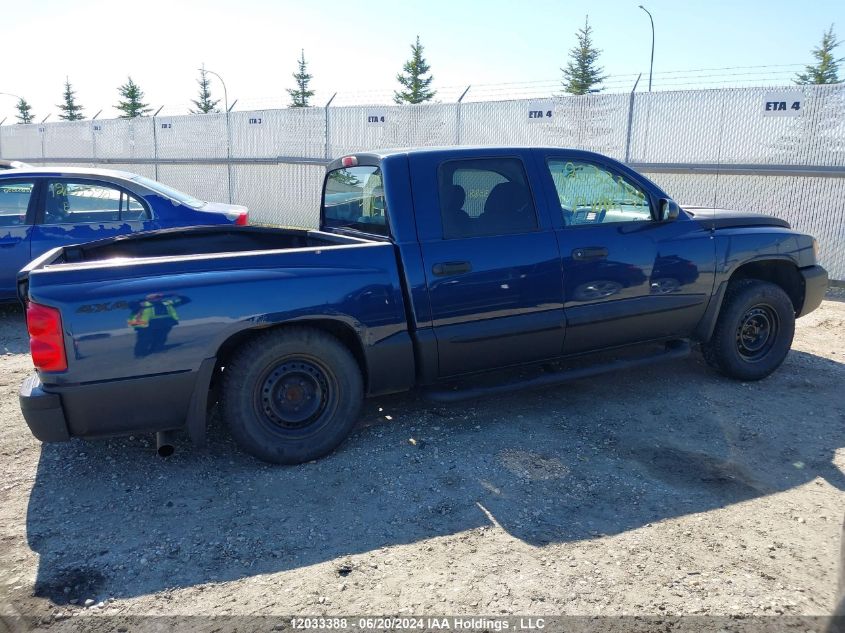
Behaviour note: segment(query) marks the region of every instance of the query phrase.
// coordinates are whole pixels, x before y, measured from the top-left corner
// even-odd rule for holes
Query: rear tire
[[[251,339],[238,350],[223,371],[223,414],[234,438],[240,447],[261,460],[282,464],[298,464],[324,456],[341,444],[354,426],[359,414],[363,397],[363,381],[360,367],[350,351],[335,337],[321,330],[295,326],[258,335]]]
[[[793,304],[783,289],[772,283],[750,279],[732,281],[729,285],[711,340],[701,346],[706,362],[722,373],[733,378],[750,381],[764,378],[780,366],[788,354],[794,335],[795,314]]]

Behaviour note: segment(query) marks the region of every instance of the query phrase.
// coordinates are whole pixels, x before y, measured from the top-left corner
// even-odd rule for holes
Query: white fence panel
[[[177,189],[189,193],[202,200],[228,202],[228,182],[227,165],[223,164],[215,165],[179,164],[161,164],[159,168],[159,180],[164,183]]]
[[[92,122],[93,126],[94,157],[96,160],[107,159],[135,159],[139,158],[150,159],[155,158],[155,150],[152,118],[97,120]]]
[[[325,108],[290,108],[283,110],[269,110],[231,113],[232,139],[232,155],[236,158],[275,158],[281,156],[307,158],[323,158],[325,153]]]
[[[318,165],[290,164],[276,165],[237,165],[234,169],[234,201],[250,208],[250,222],[317,228],[319,222],[319,210],[322,182],[325,171],[323,167]]]
[[[0,149],[2,149],[2,158],[9,158],[21,160],[40,158],[43,151],[41,131],[39,133],[40,126],[34,125],[12,125],[0,127]]]
[[[457,104],[436,104],[431,105],[381,106],[359,106],[330,109],[328,131],[330,155],[334,157],[365,150],[410,147],[426,147],[456,144],[456,126]]]
[[[227,159],[226,113],[193,115],[166,117],[157,117],[153,119],[155,131],[157,148],[155,152],[160,159]]]
[[[44,158],[53,158],[93,159],[93,146],[92,125],[90,121],[68,121],[44,126]]]

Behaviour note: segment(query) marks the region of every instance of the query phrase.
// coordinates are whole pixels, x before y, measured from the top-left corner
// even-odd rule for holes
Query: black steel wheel
[[[724,374],[742,380],[758,380],[767,376],[780,366],[788,354],[794,335],[795,309],[790,298],[782,288],[772,283],[759,280],[744,279],[731,282],[727,290],[712,337],[701,346],[707,362]]]
[[[363,399],[363,381],[360,368],[352,354],[338,339],[323,331],[305,327],[293,326],[255,336],[240,348],[223,370],[223,413],[234,438],[243,449],[265,461],[290,464],[313,460],[330,452],[341,443],[354,426]]]
[[[753,306],[742,315],[736,333],[736,342],[738,351],[741,357],[748,362],[755,362],[764,359],[776,342],[779,324],[777,313],[771,306],[763,304]]]
[[[335,402],[336,387],[329,384],[330,374],[314,359],[293,356],[269,368],[264,374],[263,379],[256,382],[254,393],[257,412],[269,423],[281,429],[295,432],[307,428],[322,418],[322,414]]]

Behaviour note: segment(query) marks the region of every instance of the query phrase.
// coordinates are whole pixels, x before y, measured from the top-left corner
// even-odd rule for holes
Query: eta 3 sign
[[[763,116],[784,116],[793,117],[802,115],[805,107],[805,97],[803,91],[789,91],[787,92],[774,92],[765,94],[762,105],[763,107],[762,112]]]

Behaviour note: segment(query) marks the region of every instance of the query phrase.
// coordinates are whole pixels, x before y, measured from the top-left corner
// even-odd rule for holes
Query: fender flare
[[[712,295],[704,314],[693,332],[693,338],[701,342],[706,342],[711,338],[717,322],[727,288],[734,274],[745,265],[757,262],[782,261],[792,264],[797,270],[801,270],[796,261],[787,255],[779,254],[761,255],[744,260],[733,267],[729,273],[723,274],[721,280]]]

